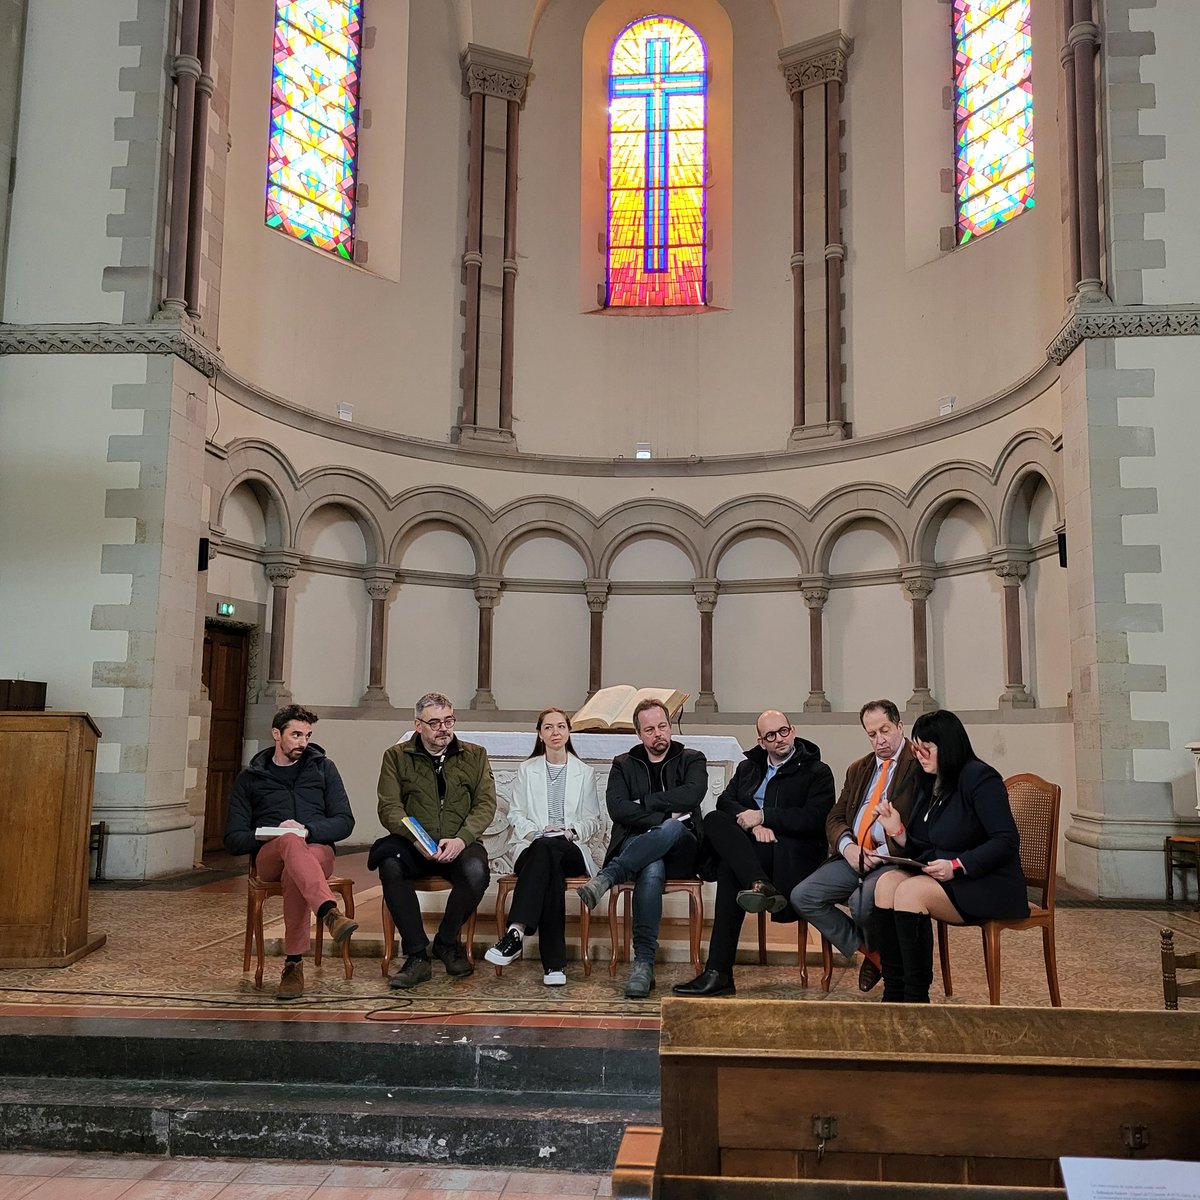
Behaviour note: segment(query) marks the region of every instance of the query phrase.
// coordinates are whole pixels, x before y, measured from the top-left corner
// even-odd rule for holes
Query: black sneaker
[[[469,975],[473,973],[474,967],[468,960],[464,950],[460,943],[456,942],[448,946],[444,946],[435,938],[432,946],[433,952],[444,964],[447,974],[454,977],[460,977]]]
[[[427,953],[423,951],[407,957],[402,967],[389,981],[389,986],[394,989],[408,989],[431,979],[432,975],[431,963]]]
[[[510,964],[521,954],[523,941],[522,935],[516,928],[510,928],[494,946],[486,951],[485,958],[488,962],[498,966],[506,966]]]

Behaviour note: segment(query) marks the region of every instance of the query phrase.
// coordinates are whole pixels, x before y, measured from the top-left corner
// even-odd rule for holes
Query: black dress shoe
[[[738,904],[744,911],[754,914],[765,912],[771,915],[781,911],[788,906],[788,898],[777,890],[770,881],[762,880],[755,882],[751,888],[739,891],[736,898]]]
[[[872,959],[864,955],[860,967],[858,978],[858,987],[861,992],[866,993],[871,991],[877,984],[882,977],[882,970]]]
[[[737,994],[731,974],[713,970],[705,970],[695,978],[685,983],[675,985],[671,990],[677,995],[695,997],[712,997]]]

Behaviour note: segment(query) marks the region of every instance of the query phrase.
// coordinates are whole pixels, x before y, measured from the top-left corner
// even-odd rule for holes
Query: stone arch
[[[942,520],[951,508],[961,503],[969,505],[980,514],[984,522],[987,536],[984,543],[989,549],[996,544],[996,522],[988,504],[978,493],[961,487],[952,487],[942,492],[928,502],[920,512],[913,541],[914,561],[931,563],[935,561],[935,549],[938,533]]]
[[[812,514],[813,527],[819,530],[811,560],[813,572],[827,574],[832,549],[844,530],[855,522],[868,522],[880,527],[896,552],[898,565],[910,559],[910,542],[905,530],[905,510],[898,491],[878,485],[851,487],[841,489],[822,500]],[[863,502],[873,496],[877,501],[876,507],[869,507]]]
[[[224,528],[227,502],[238,488],[244,486],[249,488],[262,510],[266,529],[265,546],[272,548],[283,548],[292,546],[291,521],[286,500],[273,479],[257,470],[250,469],[233,478],[219,499],[215,512],[215,526]]]
[[[542,532],[560,538],[578,552],[583,560],[589,577],[595,577],[597,568],[595,519],[581,507],[553,496],[532,496],[508,505],[498,511],[492,533],[496,541],[492,562],[493,573],[502,574],[506,559],[517,544],[532,534]]]
[[[799,530],[808,526],[808,518],[797,504],[774,497],[752,496],[738,499],[720,507],[708,518],[709,533],[712,543],[704,565],[704,577],[715,578],[722,555],[737,541],[759,531],[775,534],[783,539],[794,553],[800,574],[808,571],[809,554]]]
[[[490,546],[493,535],[492,514],[471,496],[456,489],[441,489],[421,488],[402,494],[394,504],[392,514],[394,529],[388,548],[388,561],[398,565],[404,544],[421,525],[439,524],[457,531],[468,543],[475,557],[476,574],[489,574],[492,558]]]
[[[613,561],[625,544],[639,536],[655,536],[677,545],[690,560],[696,578],[702,578],[701,572],[706,557],[702,549],[705,539],[704,527],[693,511],[684,505],[661,501],[636,501],[609,513],[601,520],[599,532],[603,540],[603,549],[599,557],[599,576],[607,578]]]
[[[336,506],[346,509],[358,525],[363,537],[366,551],[366,565],[379,563],[383,544],[382,532],[375,514],[365,507],[358,497],[331,489],[316,496],[302,513],[296,524],[295,542],[298,546],[305,525],[316,512],[325,507]]]

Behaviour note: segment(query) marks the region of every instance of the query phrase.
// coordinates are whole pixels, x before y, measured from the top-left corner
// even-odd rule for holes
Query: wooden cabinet
[[[66,966],[104,944],[105,937],[88,935],[88,861],[90,824],[98,729],[88,714],[57,712],[0,712],[0,968]]]

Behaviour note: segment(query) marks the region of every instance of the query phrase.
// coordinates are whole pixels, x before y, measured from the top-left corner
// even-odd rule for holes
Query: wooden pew
[[[662,1003],[661,1068],[661,1128],[630,1127],[613,1171],[613,1195],[624,1200],[821,1200],[827,1197],[906,1198],[967,1195],[985,1200],[1064,1196],[1057,1164],[1059,1155],[1200,1159],[1195,1115],[1200,1105],[1200,1014],[821,1002],[666,1000]]]

